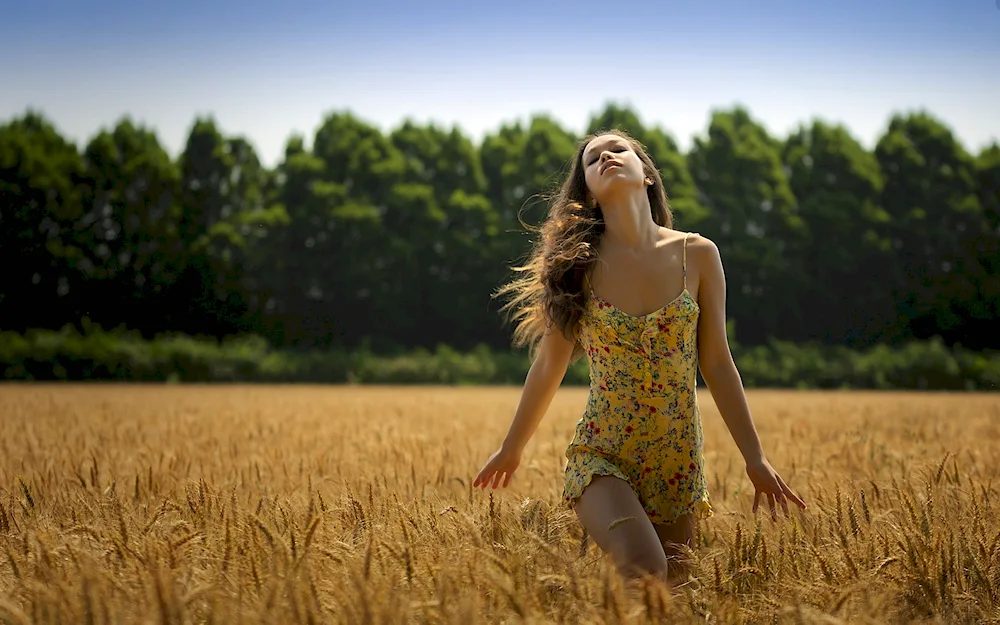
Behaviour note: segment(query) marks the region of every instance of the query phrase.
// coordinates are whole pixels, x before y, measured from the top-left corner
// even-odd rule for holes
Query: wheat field
[[[626,586],[559,500],[563,450],[587,397],[584,388],[562,388],[534,438],[510,487],[493,492],[470,488],[471,479],[503,438],[519,399],[519,389],[262,386],[0,385],[0,622],[7,623],[853,623],[1000,623],[1000,395],[750,391],[749,399],[768,458],[810,508],[778,521],[751,512],[753,493],[739,454],[707,390],[700,392],[714,517],[701,524],[693,583],[679,589]]]

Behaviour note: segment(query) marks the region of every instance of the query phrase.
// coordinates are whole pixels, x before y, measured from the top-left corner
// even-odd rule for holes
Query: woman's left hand
[[[770,508],[772,519],[777,520],[776,503],[781,505],[786,517],[789,517],[788,503],[789,499],[803,510],[807,507],[804,501],[800,498],[786,485],[782,479],[766,460],[762,458],[759,462],[747,463],[747,473],[754,485],[756,491],[753,506],[753,513],[757,512],[761,498],[766,497]]]

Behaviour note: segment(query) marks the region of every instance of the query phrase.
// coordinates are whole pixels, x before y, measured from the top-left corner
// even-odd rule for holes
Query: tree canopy
[[[311,138],[290,136],[283,159],[273,170],[263,166],[247,138],[226,135],[211,116],[195,119],[183,153],[172,159],[152,130],[124,117],[80,147],[65,139],[43,115],[31,110],[0,125],[0,329],[14,332],[89,322],[108,328],[124,325],[149,336],[166,331],[218,337],[249,333],[263,335],[274,347],[371,347],[387,351],[444,344],[463,350],[479,344],[505,348],[511,335],[490,296],[528,251],[531,240],[520,219],[536,225],[545,217],[543,196],[562,181],[577,138],[548,115],[503,125],[477,145],[457,129],[405,122],[387,134],[349,111],[329,113]],[[587,130],[622,128],[641,140],[660,168],[679,229],[699,232],[718,243],[727,272],[729,314],[740,342],[752,346],[773,339],[867,346],[940,336],[946,343],[977,349],[1000,347],[998,334],[987,331],[1000,311],[1000,145],[970,154],[943,122],[924,111],[892,115],[873,150],[867,151],[844,126],[814,120],[781,139],[774,137],[744,108],[714,111],[707,128],[686,155],[666,130],[647,125],[628,107],[610,103],[590,120]]]

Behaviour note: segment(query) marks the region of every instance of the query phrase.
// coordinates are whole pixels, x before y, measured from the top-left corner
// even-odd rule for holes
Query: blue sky
[[[476,140],[504,123],[547,112],[572,131],[581,131],[590,116],[610,100],[633,106],[647,123],[663,126],[686,150],[693,135],[705,132],[711,109],[743,104],[772,132],[781,136],[814,117],[845,124],[864,145],[871,147],[894,111],[926,109],[949,125],[967,148],[976,151],[1000,135],[1000,12],[998,0],[794,2],[775,0],[758,4],[721,0],[706,2],[471,2],[282,2],[268,0],[150,3],[133,0],[33,0],[4,7],[0,30],[0,120],[8,120],[30,107],[44,111],[64,134],[81,144],[125,114],[155,128],[164,146],[175,156],[182,148],[196,115],[213,114],[225,133],[247,136],[268,166],[277,162],[292,132],[311,138],[326,112],[348,110],[388,131],[407,118],[458,126]]]

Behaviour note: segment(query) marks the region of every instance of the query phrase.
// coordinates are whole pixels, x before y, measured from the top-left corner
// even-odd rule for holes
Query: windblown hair
[[[600,206],[592,207],[584,173],[583,154],[588,143],[600,135],[613,134],[625,139],[642,161],[644,173],[653,183],[647,190],[653,221],[662,227],[673,228],[673,218],[659,171],[640,143],[623,130],[597,131],[579,142],[566,180],[550,199],[548,216],[539,229],[540,235],[534,244],[526,263],[512,269],[521,275],[499,288],[495,296],[509,295],[509,301],[501,308],[515,324],[513,342],[516,347],[528,346],[532,356],[542,337],[551,329],[558,329],[569,340],[576,340],[579,325],[589,293],[589,276],[598,258],[597,247],[605,226]],[[582,351],[577,344],[573,358],[579,357]]]

